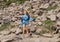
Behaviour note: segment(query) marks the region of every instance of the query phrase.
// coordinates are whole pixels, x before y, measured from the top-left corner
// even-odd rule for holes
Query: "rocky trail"
[[[1,38],[0,39],[2,39],[1,42],[60,42],[60,37],[59,39],[57,35],[55,35],[55,36],[51,38],[47,37],[42,37],[44,36],[35,37],[38,35],[36,35],[33,37],[28,37],[25,33],[24,37],[22,34],[18,35],[15,35],[13,34],[9,36],[5,36]]]
[[[32,33],[31,35],[25,34],[24,35],[22,34],[21,33],[20,29],[15,28],[17,29],[14,31],[12,31],[12,30],[8,32],[9,31],[1,31],[0,34],[0,42],[60,42],[60,34],[58,33],[59,34],[50,35],[52,34],[47,34],[39,35]]]

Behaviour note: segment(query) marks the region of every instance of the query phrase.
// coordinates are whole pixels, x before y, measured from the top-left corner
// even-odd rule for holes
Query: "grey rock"
[[[56,19],[56,15],[51,15],[46,17],[50,18],[51,21],[55,21]]]
[[[45,4],[41,4],[40,8],[44,8],[45,9],[49,7],[49,4],[47,3]]]
[[[5,23],[7,23],[11,21],[11,17],[10,16],[7,16],[3,17],[4,24]]]
[[[7,35],[0,38],[1,42],[12,42],[16,36],[15,34],[9,34],[11,35]]]
[[[32,33],[32,37],[35,38],[39,38],[39,35],[33,34]]]
[[[57,16],[60,20],[60,13],[58,13]]]
[[[10,6],[16,6],[16,3],[11,3]]]
[[[18,28],[14,28],[10,29],[11,33],[15,33],[17,29]]]
[[[43,21],[47,20],[46,15],[44,13],[40,18],[41,21]]]
[[[38,34],[41,34],[39,33],[43,30],[39,28],[36,30],[37,35]]]
[[[35,32],[36,30],[36,28],[32,28],[34,27],[30,28],[31,33],[32,32]]]
[[[57,21],[56,24],[59,25],[60,25],[60,21]]]
[[[11,20],[13,21],[16,21],[17,18],[13,17],[12,18]]]
[[[47,34],[42,34],[47,37],[52,37],[52,34],[45,33]]]
[[[10,33],[10,31],[1,31],[0,34],[3,35],[9,35]]]
[[[40,10],[37,10],[37,11],[35,10],[35,13],[34,14],[40,14]],[[36,9],[36,8],[35,8]]]
[[[37,22],[39,23],[37,24],[41,26],[43,23],[41,22]]]
[[[22,30],[18,28],[17,29],[15,33],[17,35],[21,34],[22,32]]]

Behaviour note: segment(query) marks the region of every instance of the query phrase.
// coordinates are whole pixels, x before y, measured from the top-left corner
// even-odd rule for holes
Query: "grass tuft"
[[[44,26],[48,31],[52,32],[53,30],[52,26],[54,22],[50,20],[46,20],[45,22],[45,26]]]
[[[0,26],[0,31],[7,29],[10,25],[10,23],[5,23],[3,24],[2,24],[1,28]]]
[[[45,24],[50,25],[53,23],[51,20],[45,20]]]
[[[0,6],[3,6],[4,8],[7,7],[12,3],[21,4],[25,2],[27,0],[5,0],[2,2],[0,2]]]
[[[55,9],[59,6],[56,4],[52,6],[50,6],[46,9],[49,11],[53,9]]]

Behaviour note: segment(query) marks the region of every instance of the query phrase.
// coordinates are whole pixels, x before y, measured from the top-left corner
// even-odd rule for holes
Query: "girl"
[[[21,18],[21,22],[23,26],[23,34],[24,34],[25,29],[27,34],[28,34],[28,30],[29,20],[34,20],[31,16],[30,18],[29,12],[26,10],[24,10],[24,13]]]

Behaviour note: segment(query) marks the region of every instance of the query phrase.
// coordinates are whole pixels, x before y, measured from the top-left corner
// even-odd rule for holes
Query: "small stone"
[[[11,20],[14,21],[17,19],[14,17],[13,16]]]
[[[16,3],[11,3],[10,6],[16,6]]]
[[[37,30],[34,28],[30,28],[31,33],[32,32],[35,32]]]
[[[60,21],[56,21],[58,22],[55,24],[60,25]]]
[[[60,33],[60,27],[58,32]]]
[[[47,34],[43,34],[43,36],[50,37],[52,37],[52,34],[45,33]]]
[[[36,11],[37,10],[33,8],[32,11]]]
[[[32,34],[33,39],[34,38],[38,38],[40,36],[38,35]]]
[[[44,13],[40,18],[41,21],[43,21],[47,20],[46,15]]]
[[[57,16],[60,20],[60,13],[58,13]]]
[[[38,22],[38,25],[42,25],[42,22]]]
[[[32,1],[36,1],[38,0],[34,0]]]

